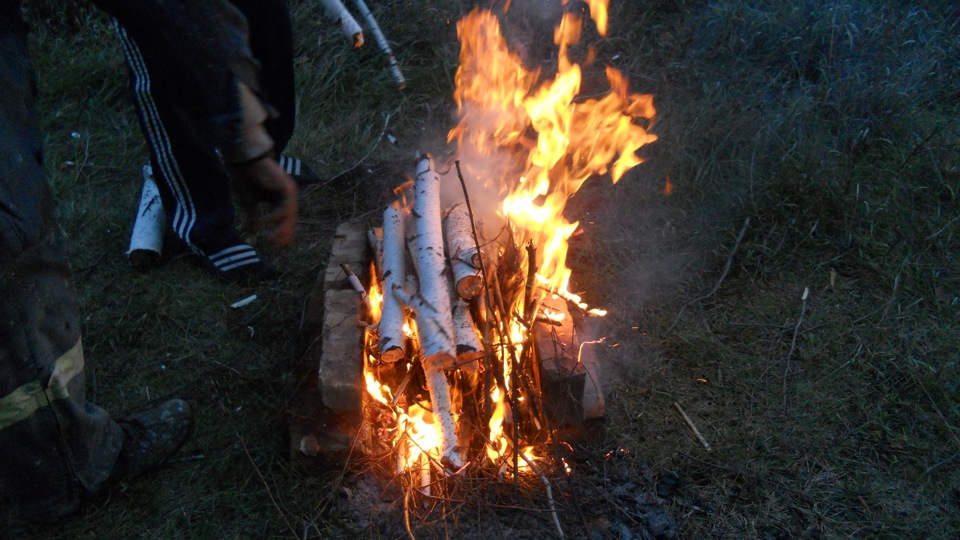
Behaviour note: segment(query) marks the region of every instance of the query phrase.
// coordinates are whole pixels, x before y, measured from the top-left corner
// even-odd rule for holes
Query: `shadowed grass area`
[[[574,279],[592,304],[610,308],[600,355],[607,364],[607,435],[582,451],[572,483],[557,482],[555,496],[569,537],[638,538],[645,519],[623,495],[625,484],[655,492],[659,481],[676,472],[680,487],[657,500],[676,515],[682,538],[900,537],[947,538],[960,535],[960,272],[960,102],[960,14],[949,2],[817,1],[612,1],[610,37],[595,40],[598,63],[621,68],[636,91],[655,94],[657,142],[640,150],[646,161],[612,187],[606,178],[590,182],[572,201],[584,232],[572,240]],[[48,168],[58,199],[83,309],[84,339],[92,399],[117,415],[171,395],[188,399],[198,414],[195,435],[167,469],[93,500],[80,515],[52,528],[26,525],[0,506],[7,534],[22,538],[404,537],[403,507],[387,486],[343,483],[340,466],[295,467],[287,461],[286,416],[304,304],[341,220],[376,215],[382,187],[336,180],[304,189],[298,239],[290,249],[272,255],[284,274],[275,283],[246,287],[216,283],[185,256],[169,253],[159,271],[135,274],[123,258],[147,153],[128,99],[123,59],[108,22],[89,7],[36,1],[31,7],[33,53],[39,76]],[[397,91],[373,46],[354,52],[311,2],[293,2],[299,117],[290,152],[307,160],[329,180],[358,165],[405,159],[418,149],[441,150],[455,110],[451,97],[458,52],[455,23],[472,3],[407,0],[371,3],[411,85],[405,93]],[[418,538],[457,534],[463,537],[543,537],[552,531],[545,517],[516,509],[544,506],[533,484],[514,497],[488,486],[473,504],[411,524]],[[516,0],[508,32],[513,45],[551,32],[534,23],[560,2]],[[528,40],[521,49],[549,74],[549,43]],[[673,406],[678,402],[712,447],[708,453],[694,437]],[[255,292],[259,300],[238,311],[228,305]],[[385,129],[398,137],[396,146],[383,139]]]

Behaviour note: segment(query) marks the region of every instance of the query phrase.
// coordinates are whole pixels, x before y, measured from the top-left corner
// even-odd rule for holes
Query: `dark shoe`
[[[110,477],[110,483],[122,482],[156,469],[162,465],[165,460],[178,450],[188,437],[192,423],[192,416],[188,403],[179,399],[172,399],[156,407],[117,420],[126,436],[116,463]]]
[[[315,171],[300,159],[285,155],[281,155],[278,159],[281,168],[294,179],[299,186],[303,186],[318,183],[321,179]]]

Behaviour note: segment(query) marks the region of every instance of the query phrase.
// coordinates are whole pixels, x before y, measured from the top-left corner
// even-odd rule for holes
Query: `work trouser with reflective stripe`
[[[51,521],[75,511],[83,495],[99,488],[109,476],[123,441],[123,432],[105,411],[86,402],[78,304],[55,215],[55,205],[43,168],[39,120],[37,115],[35,78],[27,55],[26,28],[19,15],[19,1],[0,0],[0,490],[26,518]]]

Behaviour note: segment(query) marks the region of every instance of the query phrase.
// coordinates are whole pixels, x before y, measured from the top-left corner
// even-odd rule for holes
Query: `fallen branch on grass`
[[[735,243],[728,256],[725,267],[717,283],[710,292],[702,296],[687,302],[681,307],[673,323],[668,329],[665,334],[669,334],[677,325],[685,309],[694,303],[701,302],[713,296],[718,290],[731,269],[733,259],[744,237],[750,222],[749,216],[744,219],[744,222]]]

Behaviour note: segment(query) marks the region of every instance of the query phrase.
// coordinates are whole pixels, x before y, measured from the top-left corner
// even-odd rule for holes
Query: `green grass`
[[[635,90],[655,94],[658,142],[640,151],[647,160],[615,186],[593,181],[574,201],[585,232],[573,241],[574,278],[592,303],[610,307],[601,356],[607,368],[608,434],[581,454],[574,483],[554,486],[569,535],[613,538],[643,521],[622,494],[624,483],[648,492],[670,470],[681,475],[681,487],[662,504],[676,516],[682,538],[892,537],[947,538],[960,535],[960,264],[960,93],[960,18],[949,2],[815,1],[612,1],[611,36],[597,42],[598,59],[622,69]],[[380,185],[323,185],[303,190],[298,238],[291,248],[274,256],[284,275],[269,286],[240,287],[216,283],[184,257],[174,257],[152,274],[135,274],[123,258],[146,151],[127,97],[125,68],[111,29],[95,11],[68,3],[65,18],[44,2],[32,2],[33,52],[39,75],[48,169],[58,198],[83,309],[84,340],[93,399],[117,415],[166,396],[184,396],[197,410],[197,429],[178,463],[89,504],[80,515],[54,528],[25,525],[0,506],[8,536],[38,538],[222,538],[403,536],[402,509],[386,486],[352,485],[350,493],[335,488],[339,467],[296,467],[286,460],[286,416],[304,302],[327,256],[334,229],[343,220],[374,215],[389,177]],[[294,2],[299,114],[292,150],[331,177],[360,163],[402,160],[419,148],[440,149],[453,117],[452,84],[458,53],[454,23],[469,3],[409,0],[373,3],[411,84],[407,93],[398,93],[373,48],[352,52],[309,2]],[[450,512],[446,530],[466,536],[548,535],[547,521],[493,505],[507,501],[543,508],[540,487],[530,485],[518,497],[488,488],[475,504]],[[418,538],[444,535],[443,517],[413,522]],[[713,448],[707,453],[684,424],[673,404],[678,401]],[[228,304],[255,292],[259,301],[237,312]],[[395,147],[379,139],[385,123],[400,142]],[[523,38],[526,21],[514,20],[512,40]],[[602,457],[614,447],[629,451],[621,461]],[[385,500],[368,509],[358,493]],[[736,238],[747,217],[751,221],[741,242]],[[661,193],[669,177],[674,194]]]

